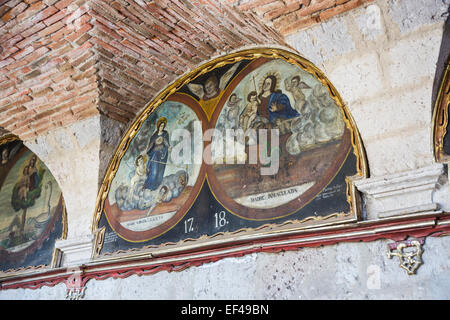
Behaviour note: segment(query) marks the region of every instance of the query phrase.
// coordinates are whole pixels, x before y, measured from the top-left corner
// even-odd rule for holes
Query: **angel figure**
[[[215,107],[217,103],[220,99],[224,92],[225,87],[238,68],[241,62],[236,63],[230,68],[221,76],[219,80],[214,72],[207,78],[204,84],[200,84],[190,83],[187,85],[190,91],[201,99],[199,102],[202,107],[205,111],[209,119],[210,119]]]
[[[248,130],[257,116],[258,106],[259,106],[261,102],[259,99],[256,91],[252,91],[248,94],[247,99],[248,103],[241,115],[240,120],[241,127],[243,128],[244,132]]]
[[[227,105],[228,108],[226,112],[226,128],[229,129],[237,129],[238,127],[239,121],[240,103],[242,99],[238,97],[235,93],[233,93],[228,100]]]
[[[139,181],[144,180],[145,180],[146,176],[146,168],[145,164],[146,161],[144,155],[140,155],[136,158],[135,163],[136,167],[135,172],[131,179],[130,183],[130,187],[129,192],[131,198]]]
[[[340,110],[329,95],[327,90],[322,84],[317,84],[314,88],[311,97],[311,102],[315,109],[316,115],[315,133],[317,142],[324,142],[341,137],[345,129],[345,124]]]
[[[9,150],[8,147],[5,147],[5,148],[1,150],[0,157],[0,166],[3,166],[7,164],[11,158],[15,155],[22,145],[23,144],[19,143],[17,144]]]
[[[286,91],[290,92],[293,96],[295,102],[293,107],[298,113],[302,114],[302,109],[304,106],[306,102],[306,98],[302,90],[303,89],[311,89],[311,87],[303,81],[301,81],[300,75],[296,75],[290,79],[289,78],[285,79],[285,85]]]
[[[23,174],[18,183],[18,195],[20,200],[25,201],[27,200],[27,197],[30,186],[30,178],[29,171],[30,167],[28,166],[29,165],[25,166],[23,170]]]
[[[166,200],[167,197],[169,192],[169,188],[167,186],[163,185],[154,197],[153,201],[150,207],[147,211],[146,216],[148,217],[158,204]]]

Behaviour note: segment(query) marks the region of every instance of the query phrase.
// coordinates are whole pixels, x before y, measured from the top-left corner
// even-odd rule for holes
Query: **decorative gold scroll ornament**
[[[436,101],[433,114],[432,135],[432,144],[434,147],[434,152],[435,160],[439,162],[445,162],[450,160],[450,155],[445,154],[444,147],[444,139],[447,134],[448,119],[449,115],[450,97],[450,83],[449,79],[450,73],[450,58],[446,65],[443,77],[441,82]]]
[[[0,137],[0,145],[1,145],[14,141],[18,140],[20,139],[16,136],[12,134],[8,134],[2,137]]]
[[[320,70],[309,61],[297,54],[284,49],[276,48],[255,48],[232,53],[212,60],[196,68],[190,72],[182,76],[161,92],[145,107],[143,112],[138,117],[125,134],[108,166],[106,173],[98,194],[91,229],[95,236],[95,247],[92,253],[93,257],[98,256],[101,250],[104,238],[104,228],[98,228],[98,224],[100,220],[103,210],[105,201],[107,197],[113,180],[118,169],[121,160],[128,148],[132,140],[139,131],[144,121],[151,115],[153,111],[173,94],[180,90],[184,86],[199,77],[210,72],[215,69],[244,60],[254,60],[260,58],[277,59],[281,59],[291,64],[299,67],[314,76],[327,88],[331,97],[337,104],[340,108],[345,122],[351,133],[351,140],[353,152],[357,162],[356,167],[359,178],[367,178],[369,175],[366,157],[362,142],[354,120],[335,87],[330,83],[321,70]],[[347,193],[352,214],[356,205],[350,201],[354,200],[353,194],[354,190],[348,190]]]
[[[414,241],[402,242],[398,243],[395,249],[388,245],[388,251],[387,255],[390,260],[393,256],[397,256],[400,262],[400,267],[407,271],[408,275],[412,275],[416,273],[417,270],[423,262],[421,258],[423,252],[422,245],[418,240],[412,240]],[[413,248],[413,251],[406,252],[403,250],[407,248]]]

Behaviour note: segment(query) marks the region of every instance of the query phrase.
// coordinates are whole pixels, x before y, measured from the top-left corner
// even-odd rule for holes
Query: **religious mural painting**
[[[93,231],[99,234],[94,256],[99,257],[138,248],[153,248],[163,245],[201,240],[228,234],[244,234],[265,228],[276,228],[288,224],[292,227],[304,228],[356,221],[360,213],[351,179],[367,176],[367,171],[362,146],[352,119],[334,88],[320,71],[306,60],[292,53],[276,49],[256,49],[223,57],[210,62],[178,80],[151,103],[124,137],[110,165],[99,196]]]
[[[61,191],[55,179],[42,161],[19,140],[13,136],[7,136],[0,139],[1,160],[0,165],[0,271],[13,271],[25,268],[54,267],[57,262],[58,255],[54,245],[56,240],[64,238],[66,233],[66,223],[64,202]]]
[[[244,70],[240,73],[239,82],[233,89],[224,107],[218,115],[215,126],[225,137],[227,128],[240,129],[244,132],[252,131],[242,140],[241,155],[230,148],[224,148],[234,154],[224,154],[220,152],[213,152],[214,156],[219,157],[223,155],[225,159],[215,159],[214,164],[207,173],[219,201],[230,210],[241,217],[260,220],[280,217],[297,211],[327,186],[343,164],[351,148],[349,131],[345,131],[345,123],[340,109],[331,98],[326,87],[308,73],[282,60],[277,59],[264,63],[253,71]],[[266,146],[260,144],[258,133],[262,130],[278,130],[278,147],[272,148],[271,152],[277,152],[278,163],[273,174],[262,175],[263,162],[259,161],[253,164],[241,165],[247,159],[251,149],[266,150]],[[229,157],[237,157],[229,162]]]
[[[107,198],[105,202],[105,208],[109,222],[116,232],[131,240],[139,240],[143,238],[151,238],[165,231],[178,221],[189,208],[200,189],[204,174],[201,164],[195,164],[192,160],[194,153],[184,163],[174,163],[169,155],[173,149],[174,130],[184,129],[189,133],[194,134],[194,123],[200,123],[199,117],[203,116],[184,103],[182,97],[178,99],[170,99],[161,104],[144,122],[123,157]],[[201,152],[202,146],[195,150]]]

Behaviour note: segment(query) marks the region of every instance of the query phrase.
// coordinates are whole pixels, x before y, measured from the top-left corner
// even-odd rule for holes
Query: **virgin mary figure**
[[[145,181],[144,188],[147,189],[154,190],[158,188],[163,180],[165,168],[167,163],[170,145],[169,134],[165,129],[167,124],[167,119],[163,117],[157,121],[157,128],[153,135],[151,136],[146,153],[148,157],[147,168],[146,166],[147,177]]]
[[[287,119],[299,116],[299,114],[296,110],[292,108],[288,96],[284,94],[281,90],[276,90],[277,84],[277,78],[273,75],[267,75],[264,79],[262,85],[262,91],[258,97],[261,102],[258,109],[258,116],[265,118],[270,121],[268,122],[274,123],[276,119]]]

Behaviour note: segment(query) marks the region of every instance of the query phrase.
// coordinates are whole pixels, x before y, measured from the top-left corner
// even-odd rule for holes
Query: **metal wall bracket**
[[[392,257],[397,256],[400,262],[400,267],[407,271],[408,274],[411,275],[416,274],[417,270],[423,262],[421,257],[422,257],[423,250],[424,238],[414,239],[402,241],[395,242],[388,244],[388,250],[387,255],[390,260]]]

